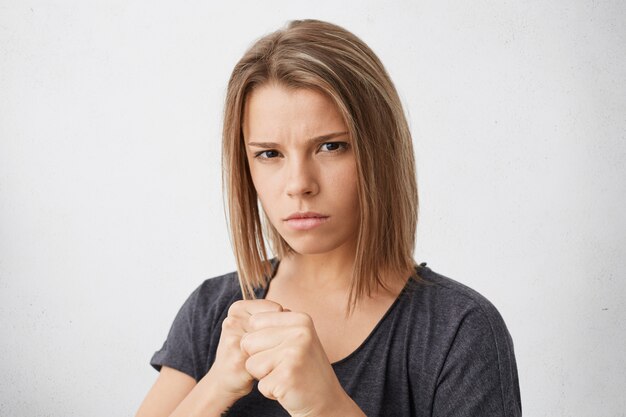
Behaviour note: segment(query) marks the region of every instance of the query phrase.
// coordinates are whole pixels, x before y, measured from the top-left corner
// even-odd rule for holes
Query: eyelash
[[[326,145],[339,145],[340,147],[339,149],[331,150],[324,153],[339,153],[345,151],[348,147],[348,143],[346,142],[325,142],[320,145],[320,148]],[[274,159],[274,157],[263,157],[262,155],[269,152],[274,152],[278,153],[278,151],[273,150],[269,150],[261,151],[254,154],[254,157],[258,159],[263,159],[267,160]]]

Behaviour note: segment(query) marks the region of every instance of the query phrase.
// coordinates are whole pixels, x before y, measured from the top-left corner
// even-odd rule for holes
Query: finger
[[[228,312],[228,316],[236,316],[247,317],[253,314],[264,312],[278,312],[282,311],[282,306],[275,302],[263,299],[259,299],[255,300],[239,300],[230,305]]]
[[[265,350],[250,356],[245,362],[245,370],[257,380],[264,378],[274,370],[281,362],[284,356],[281,354],[280,349],[271,349],[269,350]]]
[[[298,330],[291,327],[269,327],[247,333],[241,338],[240,345],[241,350],[245,352],[249,355],[253,355],[259,352],[280,346],[283,342],[294,335]]]
[[[245,308],[246,312],[250,315],[263,312],[281,312],[283,309],[281,305],[273,301],[264,299],[258,299],[256,300],[245,300]]]
[[[260,379],[258,383],[257,388],[262,395],[269,399],[279,401],[284,398],[286,391],[286,386],[284,378],[281,374],[280,370],[274,369]]]
[[[241,336],[246,332],[249,331],[249,319],[252,314],[257,314],[269,312],[273,312],[276,313],[282,311],[282,306],[279,304],[269,300],[241,300],[232,304],[229,310],[228,315],[224,320],[222,324],[222,331],[227,330],[229,334]]]
[[[279,312],[273,311],[265,311],[252,314],[249,318],[249,322],[246,327],[247,331],[252,331],[259,330],[263,328],[272,327],[300,326],[313,327],[313,322],[310,316],[305,313],[295,312],[287,312],[283,311]]]
[[[248,318],[243,318],[236,315],[231,316],[227,316],[223,321],[221,326],[222,330],[222,334],[226,334],[239,337],[243,336],[246,332],[245,328],[248,326]]]

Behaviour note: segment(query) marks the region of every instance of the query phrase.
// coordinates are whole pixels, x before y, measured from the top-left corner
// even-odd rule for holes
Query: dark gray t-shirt
[[[438,274],[423,264],[415,267],[420,280],[410,279],[402,292],[365,341],[352,354],[332,365],[341,385],[367,416],[499,417],[521,417],[520,393],[512,340],[502,318],[494,306],[477,292],[453,280]],[[214,360],[222,324],[230,305],[242,297],[235,272],[206,280],[193,292],[178,312],[163,347],[152,356],[151,365],[158,370],[164,365],[186,373],[199,381],[209,370]],[[252,392],[235,403],[227,415],[263,417],[289,416],[278,402],[264,398],[255,387]],[[256,296],[264,298],[265,290],[259,289]],[[272,260],[275,272],[277,262]]]

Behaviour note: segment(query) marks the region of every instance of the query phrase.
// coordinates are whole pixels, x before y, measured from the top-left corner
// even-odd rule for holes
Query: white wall
[[[416,145],[421,207],[417,260],[482,292],[500,309],[514,338],[525,416],[624,416],[626,406],[625,311],[626,223],[624,214],[626,167],[626,3],[619,1],[481,1],[309,2],[245,2],[61,1],[1,0],[0,9],[0,416],[131,416],[158,374],[147,364],[154,350],[160,348],[179,305],[202,280],[235,269],[225,225],[219,176],[221,108],[229,71],[252,40],[294,18],[320,18],[340,24],[362,37],[378,53],[396,82],[410,118]]]

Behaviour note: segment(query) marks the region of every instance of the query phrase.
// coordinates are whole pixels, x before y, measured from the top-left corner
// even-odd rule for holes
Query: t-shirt
[[[342,387],[367,416],[497,417],[521,417],[520,392],[512,339],[500,314],[486,298],[466,286],[435,272],[422,263],[415,269],[418,279],[411,278],[388,310],[362,344],[348,356],[332,365]],[[214,361],[223,321],[231,304],[242,298],[236,271],[203,282],[189,297],[178,312],[163,347],[151,358],[151,365],[158,370],[164,365],[186,373],[199,381],[208,371]],[[264,417],[289,416],[278,402],[264,397],[255,386],[251,393],[237,401],[226,415]],[[267,290],[258,289],[257,296],[263,298]],[[279,261],[272,259],[273,276]]]

